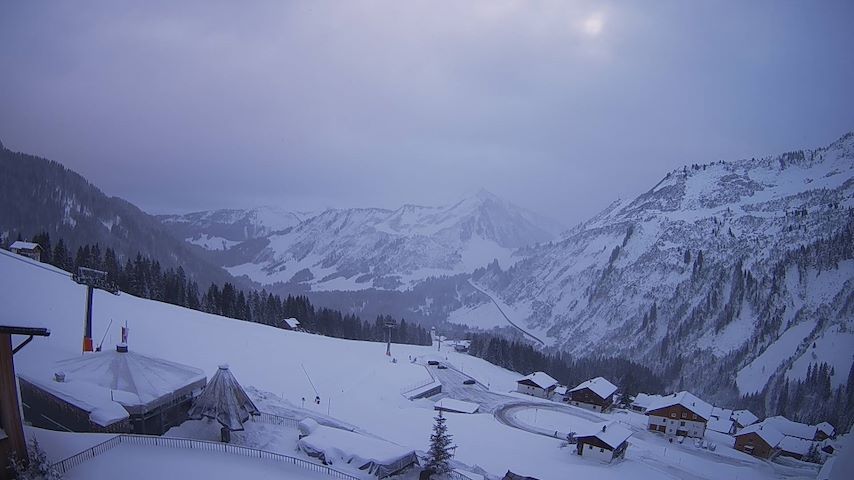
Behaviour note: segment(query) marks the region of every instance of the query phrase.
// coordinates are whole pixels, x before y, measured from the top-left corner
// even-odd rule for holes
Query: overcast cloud
[[[481,187],[570,225],[598,211],[615,199],[634,196],[655,184],[667,171],[685,164],[753,156],[827,144],[854,127],[854,2],[705,2],[588,2],[584,1],[174,2],[110,2],[4,2],[0,7],[0,138],[8,148],[43,155],[78,171],[109,194],[121,196],[154,213],[274,204],[293,209],[359,206],[395,207],[404,203],[443,204]]]

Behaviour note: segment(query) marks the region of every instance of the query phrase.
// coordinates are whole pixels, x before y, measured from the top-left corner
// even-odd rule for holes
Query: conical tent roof
[[[231,373],[227,365],[221,365],[206,387],[202,394],[197,398],[189,414],[190,419],[200,419],[204,417],[214,419],[226,428],[232,431],[243,430],[243,423],[248,420],[251,415],[259,415],[259,411],[252,401]]]

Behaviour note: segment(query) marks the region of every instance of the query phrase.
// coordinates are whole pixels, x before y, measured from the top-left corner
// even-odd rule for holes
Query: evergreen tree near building
[[[453,450],[455,447],[452,443],[452,437],[447,431],[446,420],[440,410],[439,413],[435,418],[435,423],[433,427],[433,432],[430,437],[430,446],[426,468],[436,475],[445,475],[451,472],[450,461],[453,456]]]

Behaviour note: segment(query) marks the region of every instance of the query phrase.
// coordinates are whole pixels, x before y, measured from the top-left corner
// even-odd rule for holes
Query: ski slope
[[[384,344],[343,340],[283,330],[211,315],[123,294],[119,297],[96,291],[94,301],[94,333],[98,342],[112,319],[114,329],[108,332],[103,348],[113,348],[120,335],[116,324],[127,322],[130,328],[129,349],[201,368],[211,377],[220,363],[228,363],[236,378],[244,385],[279,395],[296,406],[306,397],[305,407],[331,416],[390,441],[416,450],[427,450],[434,414],[432,400],[408,401],[399,393],[404,387],[429,378],[425,367],[408,362],[409,356],[443,359],[498,392],[512,391],[518,375],[467,355],[429,347],[393,345],[392,350],[398,362],[393,363],[384,354]],[[457,446],[456,459],[469,465],[478,466],[495,475],[503,475],[507,470],[545,480],[572,477],[626,479],[686,478],[686,472],[693,472],[687,478],[708,479],[751,478],[775,478],[775,471],[759,461],[735,451],[729,453],[740,460],[719,464],[718,457],[704,453],[676,456],[669,452],[663,439],[652,437],[636,448],[630,446],[625,461],[609,466],[575,455],[571,448],[562,448],[559,440],[536,435],[499,423],[491,414],[449,415],[447,424]],[[0,255],[0,323],[49,327],[53,331],[49,338],[37,338],[15,356],[16,368],[22,373],[39,371],[50,361],[80,355],[85,290],[61,271],[4,253]],[[137,464],[132,452],[117,451],[120,461]],[[48,450],[54,461],[68,453]],[[316,394],[322,399],[319,406],[312,401]],[[91,463],[86,468],[96,468],[100,463]]]

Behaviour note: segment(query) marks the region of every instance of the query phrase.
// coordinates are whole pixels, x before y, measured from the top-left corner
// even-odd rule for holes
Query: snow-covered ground
[[[476,379],[496,393],[512,392],[518,375],[467,355],[429,347],[393,345],[392,350],[397,362],[389,361],[383,344],[335,339],[238,321],[126,295],[116,296],[97,291],[94,300],[94,333],[99,340],[111,319],[130,325],[129,349],[204,369],[210,378],[221,363],[228,363],[239,382],[269,394],[264,403],[284,410],[298,406],[319,415],[329,416],[407,448],[426,451],[435,413],[430,400],[409,401],[399,393],[404,387],[431,378],[423,365],[408,362],[408,357],[443,360]],[[545,480],[571,477],[612,478],[685,478],[708,479],[796,477],[799,471],[785,471],[726,447],[721,440],[715,453],[688,445],[671,445],[657,435],[645,431],[643,415],[619,413],[604,416],[629,424],[635,431],[625,461],[606,466],[579,456],[556,439],[531,433],[500,423],[489,413],[449,414],[447,424],[457,446],[456,458],[471,467],[478,466],[497,476],[509,470]],[[37,338],[14,357],[19,372],[36,370],[47,361],[80,355],[85,289],[56,269],[0,254],[0,302],[5,306],[0,313],[0,323],[49,327],[53,331],[49,338]],[[282,465],[249,464],[250,460],[196,452],[133,448],[124,445],[74,470],[68,478],[113,478],[123,468],[123,479],[133,474],[151,478],[168,477],[177,469],[206,468],[205,473],[191,470],[199,478],[234,478],[258,470],[252,478],[282,477]],[[275,439],[257,448],[284,449],[296,441],[290,433],[268,431],[256,437]],[[59,441],[43,441],[52,460],[64,459],[72,448]],[[578,419],[536,414],[535,425],[543,421],[566,430]],[[117,327],[107,333],[106,349],[118,341]],[[301,471],[288,478],[315,478]],[[317,394],[321,400],[320,406],[312,401]],[[518,412],[523,421],[528,413]],[[175,464],[175,469],[158,470]]]

